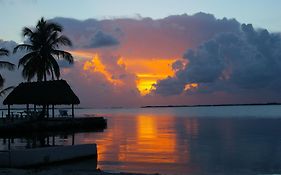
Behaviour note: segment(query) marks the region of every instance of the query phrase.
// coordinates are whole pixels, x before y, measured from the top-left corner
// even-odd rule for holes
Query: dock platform
[[[0,121],[0,136],[3,135],[5,136],[10,135],[21,134],[19,135],[29,134],[33,132],[41,133],[48,132],[72,132],[95,131],[103,131],[107,126],[107,120],[103,117],[87,117],[75,118],[63,117],[59,117],[57,118],[45,118],[40,120],[36,119],[36,120],[17,119],[9,120],[5,118],[1,118]]]
[[[60,146],[49,147],[37,148],[21,150],[17,150],[1,151],[0,154],[0,168],[25,168],[38,166],[57,163],[61,163],[67,161],[73,161],[81,159],[90,158],[94,158],[97,160],[97,144],[86,144],[82,145]]]

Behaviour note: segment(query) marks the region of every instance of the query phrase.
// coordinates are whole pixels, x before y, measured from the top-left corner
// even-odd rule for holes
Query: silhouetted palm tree
[[[61,58],[67,61],[71,64],[73,63],[73,59],[72,55],[68,52],[59,49],[60,46],[71,46],[72,44],[70,40],[65,36],[61,34],[63,28],[58,24],[52,22],[48,22],[42,17],[38,22],[36,26],[33,30],[29,28],[25,27],[23,30],[23,36],[28,38],[28,42],[25,44],[21,44],[14,48],[14,53],[20,50],[25,50],[29,52],[19,60],[19,67],[21,66],[23,67],[22,76],[29,81],[36,76],[38,81],[47,80],[47,75],[51,75],[52,79],[54,79],[54,75],[58,79],[60,76],[60,69],[57,60]]]
[[[5,68],[9,70],[13,70],[15,66],[15,65],[7,61],[4,61],[0,60],[0,68]],[[3,48],[0,48],[0,56],[7,56],[9,55],[9,51]],[[4,84],[5,80],[1,74],[0,75],[0,89],[2,89]],[[1,96],[8,90],[12,88],[13,87],[9,87],[1,91],[0,92],[0,96]]]

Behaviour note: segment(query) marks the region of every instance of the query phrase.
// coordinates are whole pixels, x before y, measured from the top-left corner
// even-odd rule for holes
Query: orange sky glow
[[[153,84],[156,84],[158,80],[164,79],[168,77],[169,76],[173,76],[174,74],[171,65],[175,60],[176,59],[164,59],[158,58],[160,59],[149,59],[151,60],[145,59],[124,59],[124,62],[129,72],[135,73],[137,78],[136,83],[136,85],[141,94],[142,95],[146,95],[150,93],[150,92],[153,88]]]
[[[100,58],[98,54],[95,54],[92,59],[93,60],[87,61],[85,62],[83,68],[83,70],[87,71],[88,70],[96,72],[98,72],[104,75],[106,79],[107,80],[113,84],[116,85],[122,85],[123,83],[123,82],[117,79],[113,79],[112,77],[114,76],[108,71],[107,72],[106,66],[102,63]]]
[[[117,65],[124,68],[127,72],[136,75],[136,80],[135,85],[139,91],[142,96],[149,94],[153,88],[153,84],[156,84],[158,80],[164,79],[169,76],[173,76],[174,72],[171,65],[177,59],[173,58],[164,58],[166,59],[158,58],[146,59],[140,58],[129,58],[119,57],[117,61]],[[112,67],[107,66],[102,60],[101,56],[97,53],[92,53],[85,51],[71,51],[74,56],[79,58],[78,61],[83,61],[80,57],[84,57],[83,68],[84,71],[89,71],[95,73],[99,73],[103,75],[107,81],[111,83],[115,86],[122,86],[126,84],[126,82],[124,82],[120,79],[113,78],[115,73],[112,71]]]

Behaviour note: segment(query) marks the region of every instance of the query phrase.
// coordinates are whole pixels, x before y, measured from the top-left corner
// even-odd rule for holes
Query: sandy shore
[[[0,175],[149,175],[147,174],[129,173],[111,173],[98,170],[93,170],[95,171],[76,169],[78,170],[72,169],[62,169],[58,168],[46,169],[31,169],[27,170],[21,169],[13,169],[1,168],[0,171]],[[152,175],[159,175],[157,174],[149,174]]]

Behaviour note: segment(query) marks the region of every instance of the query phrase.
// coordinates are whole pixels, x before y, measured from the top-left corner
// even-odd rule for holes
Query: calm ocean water
[[[80,109],[75,112],[79,116],[88,116],[95,115],[104,116],[108,121],[108,128],[104,132],[88,133],[75,133],[75,144],[98,143],[98,168],[106,171],[123,172],[131,172],[173,174],[276,174],[281,173],[281,106],[275,106],[246,106],[212,107],[174,108],[118,109]],[[56,142],[63,145],[71,144],[72,136],[57,136]],[[19,139],[14,149],[19,148],[21,142],[23,146],[25,141]],[[2,147],[7,146],[3,142]]]

